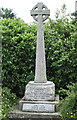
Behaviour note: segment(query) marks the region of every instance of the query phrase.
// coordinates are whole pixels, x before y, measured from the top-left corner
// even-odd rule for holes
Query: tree
[[[4,18],[2,19],[7,18],[8,19],[9,18],[14,19],[12,18],[16,18],[16,14],[12,12],[14,11],[12,9],[4,8],[0,8],[0,19]]]

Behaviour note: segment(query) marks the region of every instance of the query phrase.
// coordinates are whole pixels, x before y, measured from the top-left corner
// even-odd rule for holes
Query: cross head
[[[34,20],[38,21],[38,18],[40,14],[42,17],[42,21],[45,21],[50,15],[50,10],[41,2],[42,3],[37,3],[33,8],[31,11],[31,16],[33,16]]]

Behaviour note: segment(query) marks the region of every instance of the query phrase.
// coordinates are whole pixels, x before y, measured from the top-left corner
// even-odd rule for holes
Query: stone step
[[[15,110],[13,111],[8,114],[8,118],[9,118],[13,120],[60,120],[60,112],[50,113],[44,113],[30,112],[23,112],[19,110]]]
[[[56,111],[56,112],[59,111],[59,106],[58,108],[59,101],[26,101],[22,99],[23,100],[19,101],[19,110],[27,112],[27,111],[30,112],[46,112],[47,114],[47,112],[51,113],[52,111],[52,113]]]

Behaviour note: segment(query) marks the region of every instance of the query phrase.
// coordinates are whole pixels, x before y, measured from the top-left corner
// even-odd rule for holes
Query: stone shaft
[[[43,28],[42,15],[38,15],[38,19],[37,28],[37,42],[36,55],[36,65],[35,78],[35,82],[41,82],[42,83],[47,82],[46,73],[46,66],[45,57],[45,53],[44,40],[44,32]]]
[[[45,55],[44,39],[44,35],[43,24],[43,18],[42,14],[38,14],[37,30],[37,42],[36,55],[36,63],[35,76],[35,81],[33,82],[40,83],[40,82],[43,83],[47,82],[46,73],[46,68]],[[38,8],[38,10],[42,10],[42,5],[39,5]]]

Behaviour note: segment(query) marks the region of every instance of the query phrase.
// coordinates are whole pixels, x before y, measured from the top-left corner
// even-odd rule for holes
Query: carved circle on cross
[[[50,15],[50,11],[43,3],[39,3],[35,5],[31,11],[31,15],[34,19],[34,20],[38,21],[38,16],[39,14],[42,15],[42,19],[43,17],[42,21],[45,21],[47,18],[48,20],[48,18]]]

